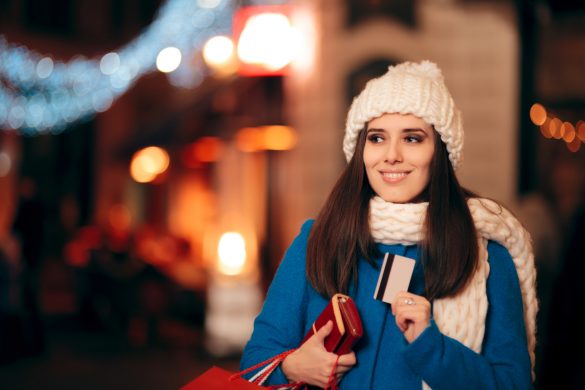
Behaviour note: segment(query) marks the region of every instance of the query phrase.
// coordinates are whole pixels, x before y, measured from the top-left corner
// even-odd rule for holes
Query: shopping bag
[[[232,373],[216,366],[214,366],[190,382],[183,386],[180,390],[256,390],[264,388],[240,377],[236,376]]]

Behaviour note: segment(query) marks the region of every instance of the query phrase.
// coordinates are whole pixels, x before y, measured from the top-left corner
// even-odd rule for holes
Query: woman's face
[[[411,202],[421,194],[428,184],[430,176],[430,167],[435,147],[434,134],[434,128],[423,120],[413,115],[391,114],[385,114],[368,122],[363,158],[366,172],[369,182],[375,193],[386,201],[397,203]]]

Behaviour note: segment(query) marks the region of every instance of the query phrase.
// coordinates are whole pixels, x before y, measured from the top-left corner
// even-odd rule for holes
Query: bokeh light
[[[566,143],[567,148],[572,152],[575,153],[580,149],[582,143],[578,138],[574,138],[572,142]]]
[[[550,126],[551,118],[549,117],[547,117],[545,121],[542,125],[539,126],[540,128],[541,133],[544,137],[548,139],[552,138],[552,136],[550,132]]]
[[[211,136],[205,136],[193,143],[186,146],[182,153],[182,160],[185,166],[192,168],[197,168],[206,163],[210,163],[218,161],[221,157],[225,148],[224,142],[220,138]]]
[[[294,128],[288,126],[276,125],[271,126],[249,127],[240,129],[236,136],[236,144],[239,150],[246,152],[252,152],[264,150],[282,151],[289,150],[295,147],[297,143],[298,137]]]
[[[100,63],[100,71],[105,75],[111,75],[119,69],[120,65],[120,58],[118,54],[114,52],[111,52],[106,54],[101,58]]]
[[[577,137],[583,142],[585,142],[585,121],[578,121],[576,127]]]
[[[242,272],[245,265],[247,255],[246,252],[246,246],[244,238],[239,232],[226,232],[221,237],[218,244],[218,255],[219,259],[218,268],[220,272],[229,275],[236,275]]]
[[[161,50],[157,56],[156,62],[156,66],[159,71],[165,73],[169,73],[175,71],[179,66],[181,62],[182,58],[181,52],[178,48],[174,47],[168,47]]]
[[[563,124],[564,132],[563,136],[563,140],[568,143],[572,142],[576,137],[576,134],[574,126],[569,122],[564,122]]]
[[[286,126],[267,126],[263,128],[264,134],[264,148],[268,150],[273,150],[280,151],[289,150],[296,146],[297,140],[297,135],[295,131],[292,127]]]
[[[54,65],[53,60],[49,57],[45,57],[39,61],[36,68],[36,71],[39,78],[44,79],[50,76],[53,71],[54,67]]]
[[[168,153],[163,148],[152,146],[140,150],[135,153],[130,164],[130,172],[132,177],[136,182],[143,183],[152,182],[157,176],[166,171],[169,165],[170,161]]]
[[[536,103],[531,106],[530,112],[530,116],[531,120],[535,125],[539,126],[545,123],[546,117],[547,119],[547,114],[546,110],[541,104],[537,103]]]
[[[247,127],[240,129],[236,135],[236,144],[239,150],[246,152],[253,152],[263,150],[264,144],[263,133],[260,128],[256,127]]]
[[[552,137],[556,139],[560,139],[562,136],[562,132],[561,128],[562,126],[562,122],[557,118],[552,118],[549,125],[549,130]]]
[[[206,64],[211,68],[221,73],[225,74],[234,73],[237,69],[237,65],[233,41],[229,38],[225,36],[215,36],[206,43],[203,48],[203,57]]]
[[[247,21],[239,37],[237,52],[239,60],[244,63],[264,66],[270,71],[275,71],[283,68],[287,65],[295,58],[298,47],[298,36],[292,27],[288,18],[284,14],[271,12],[251,16]]]

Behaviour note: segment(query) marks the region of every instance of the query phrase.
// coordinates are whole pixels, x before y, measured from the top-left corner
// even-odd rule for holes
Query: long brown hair
[[[350,280],[357,284],[357,265],[360,257],[372,263],[380,254],[370,233],[369,218],[369,201],[375,194],[368,181],[363,162],[363,152],[366,140],[366,131],[362,130],[358,136],[355,152],[333,189],[315,221],[308,239],[306,267],[307,277],[314,288],[321,294],[329,297],[338,292],[347,292]],[[421,243],[421,259],[424,265],[426,296],[428,300],[455,295],[462,291],[471,278],[478,262],[478,247],[475,226],[465,199],[476,195],[460,186],[450,162],[445,144],[440,139],[435,131],[435,152],[432,159],[430,180],[423,197],[429,201],[424,228],[424,237]]]

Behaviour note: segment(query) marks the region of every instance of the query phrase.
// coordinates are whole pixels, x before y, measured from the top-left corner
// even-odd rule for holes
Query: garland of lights
[[[117,51],[108,53],[97,59],[87,59],[79,56],[66,63],[53,60],[50,56],[44,56],[25,47],[12,45],[0,34],[0,128],[17,131],[26,135],[49,133],[56,134],[61,132],[74,122],[91,118],[94,114],[107,110],[116,98],[122,95],[143,75],[154,70],[157,55],[165,48],[172,47],[178,49],[184,58],[192,58],[209,38],[216,35],[226,35],[230,33],[235,0],[168,0],[160,8],[154,20],[142,34]],[[207,70],[202,62],[182,61],[179,67],[168,76],[173,86],[196,87],[206,75]]]

